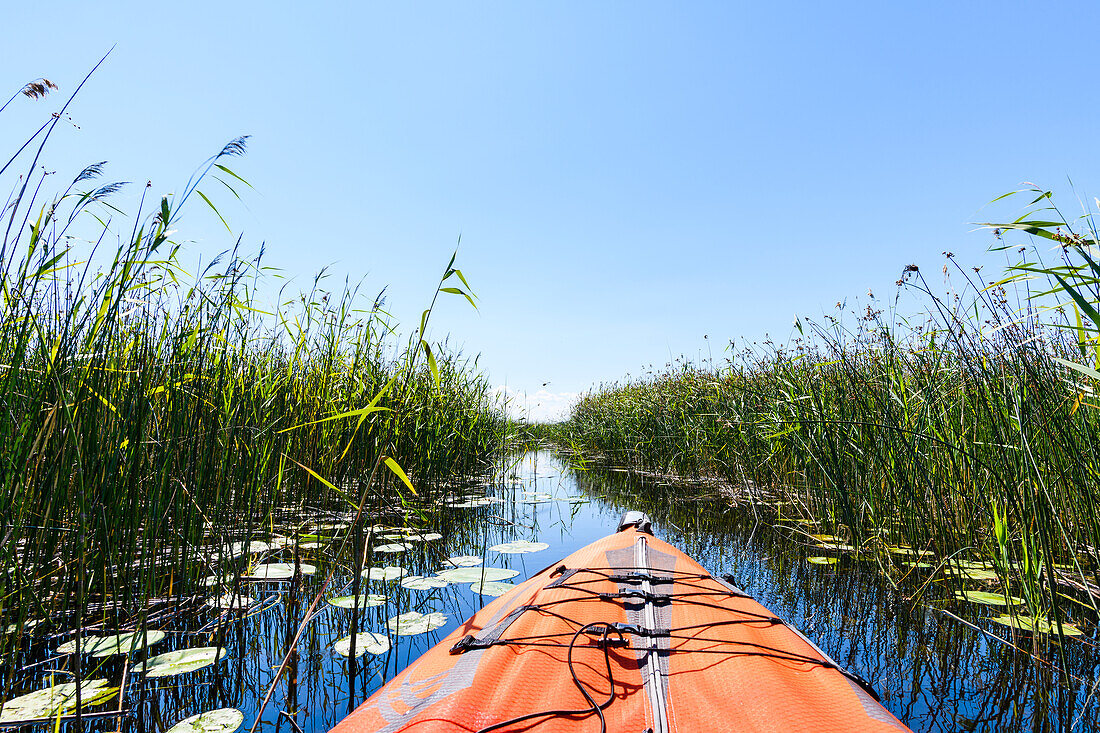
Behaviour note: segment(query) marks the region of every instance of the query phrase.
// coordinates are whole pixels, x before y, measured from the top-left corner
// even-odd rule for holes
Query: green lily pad
[[[60,683],[51,687],[16,697],[4,703],[0,712],[0,725],[13,723],[17,721],[46,718],[52,718],[75,711],[77,704],[77,687],[75,683]],[[117,687],[109,687],[106,679],[86,680],[80,686],[81,707],[87,707],[104,702],[119,692]]]
[[[364,569],[361,573],[362,578],[369,582],[389,582],[400,578],[405,575],[405,569],[399,566],[386,566],[384,567],[369,567]]]
[[[233,575],[228,575],[220,576],[216,575],[206,576],[200,583],[200,584],[207,587],[211,587],[225,584],[226,585],[231,584],[233,580]]]
[[[415,611],[410,611],[391,618],[387,622],[388,629],[398,635],[415,635],[429,632],[445,625],[450,618],[445,614],[437,612],[422,614]]]
[[[921,549],[914,549],[909,547],[896,546],[885,548],[892,554],[904,557],[929,557],[934,555],[933,551]]]
[[[982,561],[961,561],[953,564],[960,568],[967,570],[992,570],[994,566],[990,563]]]
[[[840,543],[819,543],[816,547],[817,549],[826,550],[831,550],[841,552],[855,552],[856,548],[848,544]]]
[[[406,541],[415,542],[428,542],[443,539],[443,535],[436,532],[421,533],[413,532],[406,535]]]
[[[834,535],[824,534],[811,534],[810,536],[817,540],[824,542],[843,542],[842,538]]]
[[[978,569],[960,569],[953,571],[958,575],[967,579],[977,581],[993,581],[999,579],[995,571]]]
[[[1023,616],[1002,615],[991,619],[993,622],[1012,627],[1023,632],[1037,632],[1047,634],[1057,634],[1057,624],[1048,619]],[[1062,623],[1062,633],[1066,636],[1079,636],[1084,633],[1072,623]]]
[[[510,579],[518,575],[518,571],[509,569],[486,567],[461,567],[437,572],[437,576],[451,583],[470,583],[483,581],[497,581]]]
[[[956,593],[958,599],[986,605],[995,605],[999,606],[1014,605],[1018,605],[1024,602],[1022,599],[984,591],[968,590],[963,590]]]
[[[129,633],[102,637],[96,636],[86,636],[81,638],[80,642],[81,653],[90,654],[94,657],[103,658],[116,655],[127,654],[142,648],[143,644],[143,634],[139,632]],[[76,639],[60,644],[56,651],[57,654],[72,654],[77,650]],[[164,632],[157,630],[149,630],[147,634],[147,644],[151,645],[163,640],[165,636]]]
[[[253,541],[248,543],[238,542],[230,544],[225,550],[226,554],[235,557],[239,557],[250,554],[258,554],[271,551],[273,548],[268,542],[262,541]]]
[[[370,632],[360,632],[356,635],[356,656],[359,657],[368,652],[375,655],[385,654],[390,648],[390,642],[387,635]],[[344,657],[350,656],[351,636],[347,636],[333,643],[333,650]]]
[[[540,542],[533,542],[521,540],[495,545],[489,548],[490,550],[506,554],[522,554],[538,552],[549,548],[549,544]]]
[[[479,581],[470,585],[470,589],[475,593],[494,597],[498,597],[505,594],[516,586],[510,583],[497,581]]]
[[[420,576],[415,575],[404,578],[400,583],[402,587],[414,590],[427,590],[446,587],[450,584],[447,581],[437,576]]]
[[[911,568],[926,569],[935,567],[934,564],[928,562],[922,561],[906,561],[901,564]]]
[[[254,567],[252,573],[248,576],[246,576],[248,580],[284,580],[292,578],[294,574],[294,563],[268,563],[260,564]],[[299,567],[303,575],[313,575],[316,571],[316,567],[312,565],[304,563],[300,563]]]
[[[329,604],[335,607],[350,609],[354,606],[358,606],[358,608],[368,608],[381,606],[385,604],[387,599],[385,595],[375,594],[361,594],[357,597],[353,596],[342,596],[329,599]]]
[[[181,721],[170,728],[166,733],[234,733],[242,726],[244,719],[244,713],[234,708],[222,708],[191,716]]]
[[[443,565],[450,568],[479,566],[483,563],[483,559],[481,557],[473,556],[455,556],[447,559],[443,561]]]
[[[240,612],[244,611],[256,602],[253,598],[245,595],[228,593],[220,596],[214,596],[209,598],[204,602],[207,606],[220,610],[236,611]]]
[[[807,558],[807,562],[812,564],[827,565],[836,564],[840,560],[836,557],[814,556]]]
[[[195,671],[212,665],[216,662],[225,659],[224,649],[217,647],[199,647],[188,649],[180,649],[155,656],[146,662],[146,677],[156,678],[176,675]]]
[[[402,542],[394,543],[382,544],[374,547],[374,551],[379,553],[390,554],[403,552],[410,549],[413,549],[413,545]]]

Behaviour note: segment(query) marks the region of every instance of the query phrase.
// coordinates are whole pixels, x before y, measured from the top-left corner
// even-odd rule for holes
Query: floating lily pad
[[[506,580],[517,576],[520,572],[510,569],[486,567],[461,567],[438,572],[437,576],[451,583],[470,583],[483,581],[493,581]]]
[[[23,633],[29,635],[33,630],[33,629],[44,621],[41,619],[27,619],[22,625]],[[16,623],[12,623],[7,626],[4,633],[7,635],[14,634],[19,629],[20,625]]]
[[[413,545],[402,542],[396,543],[382,544],[374,547],[374,551],[377,552],[386,554],[399,553],[413,548]]]
[[[919,549],[914,549],[909,547],[896,546],[885,548],[892,554],[905,557],[929,557],[935,555],[931,550]]]
[[[390,648],[390,641],[386,635],[372,632],[361,632],[356,635],[356,656],[359,657],[368,652],[375,655],[385,654]],[[351,635],[333,642],[333,650],[344,657],[350,656]]]
[[[992,570],[994,566],[990,563],[982,561],[961,561],[954,564],[959,568],[969,570]]]
[[[842,538],[834,535],[824,534],[811,534],[810,536],[817,540],[824,542],[843,542]]]
[[[486,581],[482,582],[478,581],[470,585],[470,589],[475,593],[494,597],[498,597],[505,594],[516,586],[510,583],[497,581]]]
[[[375,594],[362,594],[357,597],[353,596],[342,596],[329,599],[329,604],[335,607],[350,609],[354,606],[361,608],[377,607],[385,604],[387,599],[385,595]]]
[[[999,606],[1016,605],[1023,603],[1023,599],[1007,596],[1000,594],[983,591],[969,590],[962,590],[957,593],[956,597],[963,600],[986,605],[995,605]]]
[[[202,585],[208,587],[232,583],[233,579],[233,575],[226,575],[222,576],[212,575],[204,578],[200,583]]]
[[[520,500],[520,503],[530,505],[550,502],[554,500],[554,498],[551,494],[545,493],[540,493],[536,492]]]
[[[977,581],[993,581],[998,579],[997,575],[993,570],[973,569],[960,569],[953,571],[958,575],[967,579]]]
[[[234,733],[242,726],[244,719],[244,713],[234,708],[222,708],[194,715],[181,721],[170,728],[166,733]]]
[[[1057,634],[1057,624],[1048,619],[1023,616],[1002,615],[991,619],[993,622],[1012,627],[1020,631],[1053,634]],[[1079,636],[1084,633],[1072,623],[1062,623],[1062,633],[1066,636]]]
[[[437,612],[424,614],[414,611],[410,611],[389,619],[386,626],[397,635],[415,635],[429,632],[445,625],[450,618],[445,614]]]
[[[489,497],[473,497],[451,505],[454,508],[475,508],[485,506],[496,503],[494,499]]]
[[[405,537],[406,541],[418,542],[428,542],[443,539],[443,535],[437,532],[419,533],[410,533]]]
[[[812,564],[827,565],[835,564],[839,561],[837,557],[814,556],[807,558],[807,562]]]
[[[467,567],[479,566],[483,563],[483,559],[481,557],[473,556],[455,556],[447,559],[443,561],[443,565],[450,568]]]
[[[380,582],[389,582],[400,578],[405,575],[405,569],[399,566],[386,566],[384,567],[369,567],[364,569],[361,573],[362,578],[369,582],[371,581]]]
[[[856,548],[848,544],[840,543],[820,543],[815,547],[822,550],[831,550],[841,552],[855,552]]]
[[[427,590],[446,587],[450,584],[447,581],[437,576],[434,577],[430,576],[427,577],[414,575],[404,578],[400,583],[402,587],[414,590]]]
[[[199,647],[197,648],[176,650],[155,656],[146,662],[146,676],[154,678],[171,676],[195,671],[212,665],[216,662],[225,659],[224,649],[217,647]]]
[[[506,554],[522,554],[538,552],[550,548],[547,543],[520,540],[496,545],[489,548],[490,550]]]
[[[101,637],[97,636],[86,636],[81,638],[80,643],[81,652],[99,658],[130,653],[143,647],[143,635],[140,631],[124,634]],[[56,651],[57,654],[72,654],[77,650],[76,639],[60,644]],[[157,630],[149,630],[147,634],[147,644],[151,645],[163,640],[165,636],[164,632]]]
[[[285,580],[293,577],[295,567],[293,563],[282,563],[275,562],[256,565],[252,572],[247,578],[250,580]],[[304,563],[300,563],[299,567],[303,575],[313,575],[316,571],[316,567],[312,565]]]
[[[911,568],[926,569],[932,568],[935,566],[933,564],[928,562],[922,561],[906,561],[901,564]]]
[[[60,683],[51,687],[16,697],[3,703],[0,713],[0,725],[12,723],[23,720],[50,718],[76,711],[77,703],[77,687],[75,683]],[[118,688],[109,686],[106,679],[86,680],[80,685],[80,695],[82,707],[87,707],[107,701],[118,692]]]
[[[234,557],[238,557],[249,554],[258,554],[271,551],[273,548],[268,542],[262,541],[253,541],[249,543],[239,542],[230,544],[225,550],[227,554]]]
[[[205,604],[210,607],[220,610],[244,611],[256,602],[254,598],[240,594],[222,594],[224,595],[211,597],[206,600]]]

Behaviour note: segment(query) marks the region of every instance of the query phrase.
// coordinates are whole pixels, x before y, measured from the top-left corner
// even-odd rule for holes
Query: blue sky
[[[440,311],[434,330],[480,358],[494,383],[525,393],[537,416],[588,387],[681,356],[697,358],[735,338],[789,337],[794,316],[812,317],[868,292],[889,296],[905,264],[939,269],[944,249],[981,265],[989,239],[970,222],[1016,214],[1015,203],[984,209],[985,203],[1029,180],[1057,190],[1065,207],[1074,211],[1068,179],[1089,199],[1099,194],[1095,40],[1100,14],[1097,3],[859,3],[455,2],[433,3],[56,3],[47,18],[30,3],[2,11],[0,71],[8,95],[28,80],[46,75],[68,93],[107,48],[117,47],[80,97],[51,147],[46,165],[69,176],[91,161],[110,160],[109,176],[176,191],[200,162],[234,135],[251,134],[250,153],[234,167],[256,187],[241,206],[221,196],[233,230],[304,287],[323,265],[375,291],[388,284],[392,310],[412,326],[460,234],[459,262],[481,299],[476,313],[455,299]],[[196,256],[217,253],[233,241],[209,212],[193,205],[181,228]],[[0,116],[0,134],[12,151],[62,96],[43,102],[19,101]]]

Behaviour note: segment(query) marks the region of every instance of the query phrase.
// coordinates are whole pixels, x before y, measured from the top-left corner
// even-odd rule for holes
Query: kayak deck
[[[712,576],[683,552],[632,525],[577,551],[493,601],[386,684],[333,729],[333,733],[421,731],[619,731],[665,733],[676,731],[904,731],[909,730],[878,703],[862,682],[842,670],[807,639],[727,581]]]

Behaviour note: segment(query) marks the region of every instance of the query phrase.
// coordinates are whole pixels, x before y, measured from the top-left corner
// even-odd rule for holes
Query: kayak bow
[[[840,731],[908,731],[879,701],[869,685],[842,669],[810,641],[724,578],[715,578],[684,553],[651,535],[648,517],[638,512],[626,513],[617,532],[584,547],[489,604],[382,687],[334,729],[332,733],[397,733],[403,731],[608,731],[636,733]]]

